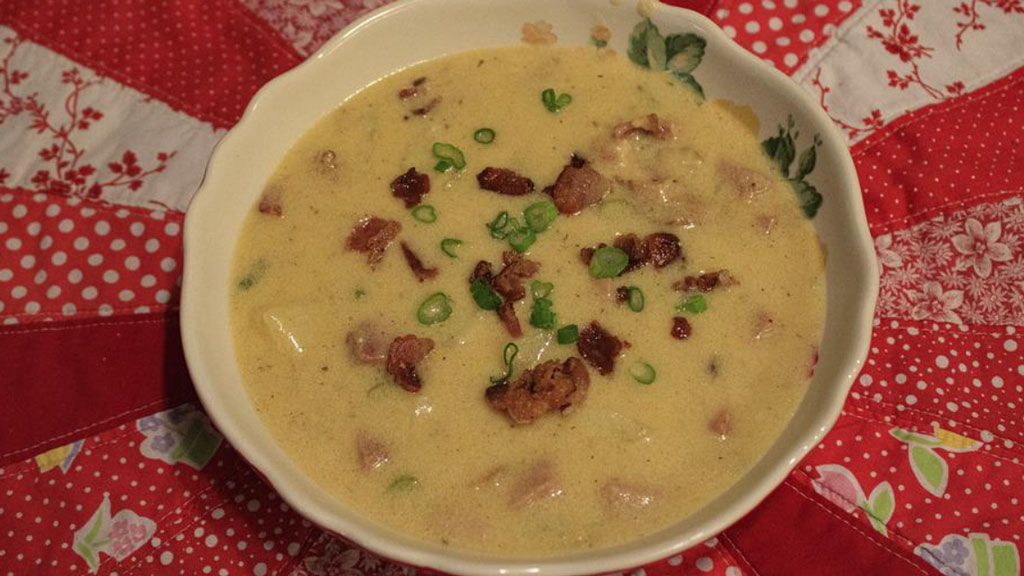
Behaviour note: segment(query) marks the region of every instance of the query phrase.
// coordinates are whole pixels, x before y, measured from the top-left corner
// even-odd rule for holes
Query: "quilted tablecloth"
[[[221,437],[197,403],[184,367],[177,324],[183,215],[213,147],[262,84],[302,61],[339,29],[384,0],[0,0],[0,393],[0,574],[412,575],[416,570],[391,563],[315,527],[292,511]],[[738,43],[790,76],[819,103],[845,135],[856,163],[879,262],[881,285],[869,358],[833,431],[760,506],[734,526],[685,553],[632,571],[632,576],[667,574],[770,575],[805,574],[1019,576],[1024,532],[1024,322],[1024,9],[1021,0],[673,0],[709,13]]]

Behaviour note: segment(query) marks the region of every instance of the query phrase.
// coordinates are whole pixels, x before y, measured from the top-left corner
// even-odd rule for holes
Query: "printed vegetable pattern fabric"
[[[81,364],[74,373],[47,373],[67,387],[30,405],[33,389],[54,389],[13,375],[17,389],[1,416],[22,430],[55,430],[18,445],[0,437],[0,574],[255,574],[407,576],[423,570],[399,566],[314,527],[291,510],[227,444],[195,405],[166,406],[151,400],[97,417],[99,406],[74,391],[90,389],[90,363],[131,366],[114,341],[98,358],[76,358],[57,338],[119,321],[122,330],[151,324],[161,331],[177,307],[183,213],[227,117],[237,117],[251,92],[223,101],[208,84],[226,45],[246,64],[225,72],[234,85],[251,86],[273,69],[258,54],[284,54],[297,63],[344,25],[384,0],[217,0],[201,18],[156,2],[91,0],[58,18],[53,4],[10,0],[0,17],[0,365],[25,366],[17,355],[46,348]],[[1024,159],[1020,145],[1024,7],[1016,0],[746,2],[722,0],[704,5],[732,38],[792,76],[825,109],[852,144],[880,266],[881,290],[870,355],[835,428],[760,508],[721,535],[676,556],[645,566],[634,575],[804,573],[814,570],[776,549],[780,537],[794,550],[806,541],[828,549],[829,539],[810,539],[802,533],[855,527],[833,552],[841,563],[855,565],[860,557],[842,554],[864,539],[872,554],[898,558],[899,573],[968,576],[1020,576],[1024,514],[1022,468],[1024,380],[1020,330],[1024,325]],[[631,34],[628,55],[640,64],[666,70],[698,93],[705,43],[697,37],[675,36],[644,21]],[[817,142],[785,124],[767,151],[798,182],[806,182]],[[772,520],[787,490],[812,501],[829,524],[794,527],[779,520],[770,544],[758,544],[754,528]],[[105,29],[87,24],[92,13],[119,27],[118,41],[143,46],[173,29],[194,31],[152,49],[123,50]],[[129,391],[163,384],[102,382]],[[59,416],[65,428],[43,426]],[[829,190],[811,189],[828,203]],[[801,200],[814,197],[793,184]],[[170,90],[161,75],[178,82]]]

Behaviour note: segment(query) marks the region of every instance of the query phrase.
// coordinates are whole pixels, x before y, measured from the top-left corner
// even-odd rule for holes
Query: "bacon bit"
[[[646,265],[650,260],[650,254],[646,242],[642,242],[635,234],[627,234],[618,237],[613,241],[613,246],[625,252],[629,258],[627,266],[622,273],[624,273],[638,269]]]
[[[424,116],[431,112],[441,101],[443,99],[439,96],[429,101],[426,105],[416,108],[412,110],[412,114],[419,116]]]
[[[623,122],[616,126],[613,131],[613,137],[620,140],[637,134],[651,136],[659,140],[665,140],[673,138],[673,132],[671,123],[660,119],[657,114],[648,114],[642,121]]]
[[[521,30],[521,41],[528,44],[539,45],[547,45],[557,43],[557,36],[553,33],[551,24],[545,21],[538,21],[536,22],[528,22],[523,24]]]
[[[606,330],[598,322],[593,321],[581,331],[577,344],[577,348],[581,356],[596,369],[602,375],[610,374],[614,369],[615,360],[622,350],[625,344]]]
[[[575,152],[571,154],[569,165],[574,168],[583,168],[588,162],[585,158]]]
[[[678,237],[673,234],[667,233],[654,233],[647,236],[644,241],[651,261],[657,269],[663,268],[676,260],[682,258],[682,252]]]
[[[754,331],[753,338],[759,340],[771,336],[774,331],[775,327],[773,318],[767,313],[762,311],[757,314],[754,320]]]
[[[421,260],[413,251],[405,241],[399,243],[407,263],[419,282],[436,277],[438,273],[438,268],[428,268],[423,264]]]
[[[363,364],[370,364],[383,363],[387,354],[389,343],[385,330],[377,324],[372,322],[363,322],[346,335],[346,344],[350,355],[355,362]]]
[[[523,284],[524,280],[533,276],[539,271],[540,265],[513,251],[504,251],[503,256],[504,267],[493,279],[492,286],[495,291],[508,301],[518,301],[524,298],[526,294],[526,290]]]
[[[611,182],[594,169],[585,165],[586,161],[574,154],[569,164],[565,166],[559,175],[554,185],[544,190],[551,195],[556,206],[561,214],[572,215],[577,214],[585,208],[599,203],[611,190]]]
[[[264,191],[260,199],[258,206],[258,211],[263,214],[280,218],[283,218],[283,203],[282,201],[283,191],[280,186],[274,185],[269,185]]]
[[[617,478],[613,478],[604,484],[601,489],[601,495],[606,506],[611,509],[623,511],[644,509],[653,504],[657,496],[657,492],[649,487],[624,482]]]
[[[371,216],[360,220],[353,229],[348,238],[346,244],[347,249],[366,253],[368,262],[372,268],[381,261],[385,252],[401,230],[401,226],[399,222],[391,220],[387,220]]]
[[[615,299],[617,303],[624,303],[628,301],[629,297],[629,290],[627,286],[621,286],[616,289],[615,294]]]
[[[407,100],[417,95],[418,91],[416,87],[405,87],[399,91],[398,95],[401,100]]]
[[[528,178],[519,175],[510,169],[502,168],[487,167],[477,175],[478,183],[481,189],[495,192],[503,195],[520,196],[528,194],[534,191],[534,182]]]
[[[579,255],[581,260],[583,264],[589,266],[590,263],[596,250],[608,245],[601,243],[594,247],[585,247],[580,250]]]
[[[497,314],[512,338],[520,338],[523,334],[520,323],[515,311],[513,302],[507,299],[497,310]]]
[[[565,416],[583,401],[589,388],[589,374],[584,364],[579,358],[571,357],[562,362],[555,360],[548,361],[524,372],[512,383],[504,382],[491,386],[486,390],[485,397],[489,405],[495,410],[506,413],[515,424],[527,424],[549,412],[559,411]]]
[[[490,285],[493,280],[493,273],[491,264],[486,261],[479,261],[475,266],[469,278],[469,283],[471,284],[476,280],[482,278]]]
[[[428,175],[420,173],[412,166],[408,171],[395,178],[390,184],[390,186],[393,196],[404,201],[405,206],[407,209],[415,207],[421,202],[422,196],[430,192],[430,180]]]
[[[386,370],[400,387],[409,392],[418,392],[422,387],[422,383],[415,366],[431,352],[434,346],[433,340],[426,338],[419,338],[414,335],[405,335],[396,338],[391,344],[388,351],[386,362]]]
[[[672,337],[681,340],[686,340],[691,336],[692,328],[690,324],[686,318],[677,316],[673,318],[673,325],[671,331]]]
[[[672,286],[673,290],[679,291],[692,292],[698,291],[708,293],[720,286],[725,287],[730,287],[738,283],[728,270],[723,269],[718,271],[703,273],[698,276],[687,276],[681,281],[674,282]]]
[[[372,471],[380,468],[389,462],[390,458],[387,445],[380,439],[372,436],[361,429],[356,436],[356,446],[358,458],[364,471]]]
[[[709,429],[717,435],[718,435],[720,440],[725,440],[732,433],[732,426],[731,422],[732,418],[731,413],[728,409],[721,409],[709,423]]]

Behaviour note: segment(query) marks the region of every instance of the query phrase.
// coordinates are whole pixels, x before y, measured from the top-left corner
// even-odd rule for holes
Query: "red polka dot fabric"
[[[82,0],[7,0],[0,11],[0,294],[0,367],[17,367],[17,375],[0,368],[0,386],[15,390],[0,414],[0,574],[411,576],[429,571],[397,564],[312,525],[294,512],[227,443],[194,401],[178,343],[176,315],[181,269],[183,211],[204,166],[193,157],[207,153],[219,130],[233,125],[258,87],[317,49],[331,34],[385,0]],[[687,551],[626,572],[630,576],[691,575],[877,575],[1020,576],[1024,551],[1024,468],[1024,174],[1022,60],[1024,8],[1020,1],[670,0],[674,4],[706,12],[740,45],[803,83],[850,139],[879,263],[880,292],[870,353],[834,429],[760,506],[732,527]],[[138,185],[144,195],[80,193],[91,175],[57,169],[65,154],[102,171],[122,161],[125,149],[178,153]],[[41,157],[37,146],[10,146],[32,131],[25,109],[35,99],[57,112],[70,96],[103,93],[89,117],[69,107],[75,149]],[[69,186],[41,185],[40,161]],[[89,81],[90,91],[69,88],[69,75]],[[122,85],[137,91],[130,99],[115,90]]]

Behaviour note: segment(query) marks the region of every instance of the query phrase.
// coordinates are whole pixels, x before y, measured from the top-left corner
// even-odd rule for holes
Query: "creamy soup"
[[[779,436],[807,389],[822,328],[825,293],[822,250],[790,184],[780,175],[757,141],[754,115],[727,102],[703,101],[694,89],[670,75],[643,69],[609,49],[524,46],[461,53],[405,69],[366,88],[325,117],[294,145],[265,187],[237,245],[232,291],[235,349],[251,400],[281,447],[319,485],[360,513],[405,534],[452,548],[507,556],[538,557],[615,545],[670,526],[707,504],[747,472]]]

